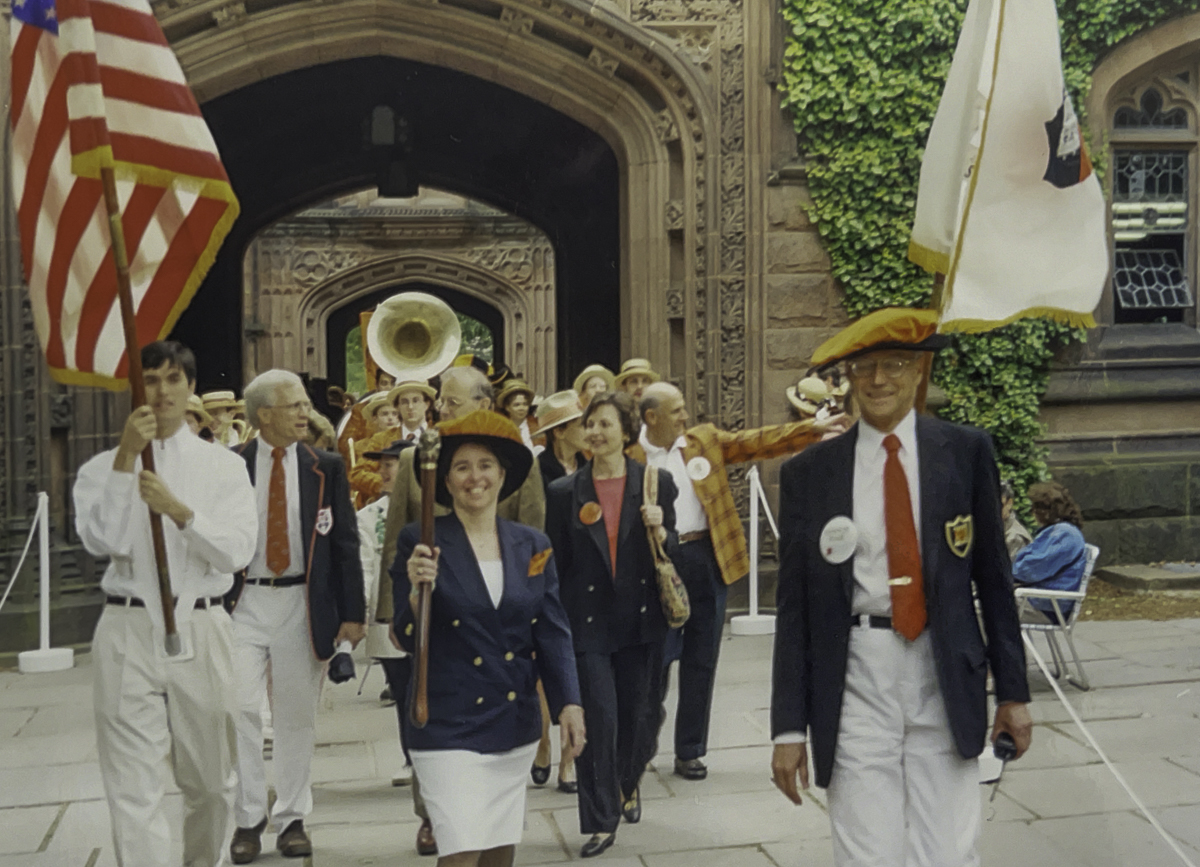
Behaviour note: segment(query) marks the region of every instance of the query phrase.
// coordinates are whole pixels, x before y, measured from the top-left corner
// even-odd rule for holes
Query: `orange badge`
[[[532,556],[530,561],[527,574],[527,577],[533,577],[542,574],[549,559],[552,554],[552,549],[548,548]]]
[[[597,522],[602,518],[603,514],[602,510],[599,504],[595,502],[588,502],[581,507],[579,514],[580,520],[587,525],[591,525]]]

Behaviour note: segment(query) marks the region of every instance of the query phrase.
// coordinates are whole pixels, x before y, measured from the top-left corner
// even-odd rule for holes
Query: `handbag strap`
[[[644,475],[643,498],[643,504],[648,505],[657,505],[658,483],[658,468],[651,466],[646,466]]]

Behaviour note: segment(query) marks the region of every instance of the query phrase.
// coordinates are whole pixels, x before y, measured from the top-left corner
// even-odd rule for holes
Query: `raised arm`
[[[725,463],[737,463],[764,460],[799,452],[812,443],[819,441],[825,431],[808,420],[793,423],[732,432],[715,429]]]

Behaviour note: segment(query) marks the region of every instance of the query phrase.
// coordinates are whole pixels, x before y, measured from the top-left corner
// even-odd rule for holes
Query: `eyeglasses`
[[[307,414],[312,408],[312,403],[306,400],[294,402],[290,404],[276,405],[271,408],[289,412],[293,414],[302,413]]]
[[[874,379],[877,370],[882,370],[886,377],[893,379],[898,378],[907,370],[915,364],[915,360],[903,358],[886,358],[880,361],[874,360],[857,359],[847,362],[847,371],[851,376],[861,379]]]

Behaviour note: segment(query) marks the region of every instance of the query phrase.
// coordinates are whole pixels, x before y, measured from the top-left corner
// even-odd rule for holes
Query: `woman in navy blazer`
[[[410,752],[439,847],[439,865],[509,865],[521,836],[525,807],[525,779],[541,735],[541,714],[536,682],[541,677],[553,715],[562,728],[563,753],[577,754],[584,746],[584,726],[568,619],[560,601],[554,557],[545,535],[529,527],[496,518],[496,504],[523,483],[533,459],[512,422],[493,412],[481,410],[438,426],[443,438],[438,468],[437,499],[454,510],[435,521],[435,551],[418,544],[419,525],[409,525],[400,533],[394,566],[395,630],[401,643],[413,651],[414,598],[421,582],[433,583],[428,678],[429,723],[411,729]]]
[[[577,761],[581,833],[592,835],[580,851],[583,858],[598,855],[612,845],[621,815],[631,824],[641,818],[640,779],[648,761],[653,757],[661,714],[659,701],[662,653],[667,627],[659,599],[655,565],[647,537],[647,527],[657,528],[670,553],[676,547],[674,501],[678,492],[669,473],[659,473],[658,505],[643,505],[644,468],[622,452],[638,435],[630,398],[623,393],[606,393],[593,398],[583,416],[588,445],[595,457],[572,475],[551,483],[547,500],[547,528],[562,575],[562,598],[570,618],[584,711],[589,723],[590,741]]]

